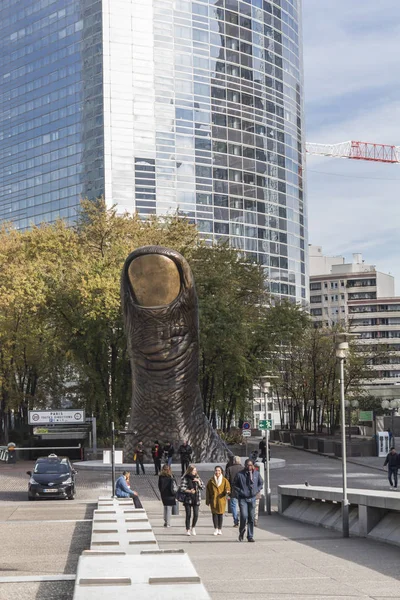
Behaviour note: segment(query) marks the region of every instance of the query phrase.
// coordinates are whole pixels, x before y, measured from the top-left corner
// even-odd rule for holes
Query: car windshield
[[[65,464],[44,462],[40,462],[35,465],[34,473],[39,474],[65,474],[69,472],[68,466]]]

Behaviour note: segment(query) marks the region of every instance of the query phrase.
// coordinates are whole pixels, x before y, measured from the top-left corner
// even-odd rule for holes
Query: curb
[[[311,454],[321,456],[332,459],[341,461],[341,457],[338,457],[331,454],[321,453],[303,448],[294,446],[287,443],[279,442],[274,444],[277,445],[291,448]],[[374,465],[368,465],[360,461],[358,461],[356,457],[347,457],[347,463],[350,463],[367,468],[377,470],[386,473],[386,469],[382,466],[383,467],[379,467]]]

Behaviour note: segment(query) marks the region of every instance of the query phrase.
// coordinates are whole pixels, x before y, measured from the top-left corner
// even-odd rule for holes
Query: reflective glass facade
[[[60,217],[73,220],[81,197],[88,195],[94,197],[102,193],[104,188],[102,77],[102,57],[101,0],[1,0],[0,7],[0,220],[13,220],[21,228]]]
[[[0,218],[15,217],[23,227],[31,220],[51,220],[59,214],[72,219],[80,195],[91,197],[104,193],[108,204],[117,203],[121,211],[137,211],[144,216],[178,209],[196,221],[203,236],[210,240],[225,240],[263,264],[272,292],[296,299],[306,298],[306,216],[302,172],[302,76],[300,14],[300,0],[85,0],[65,2],[48,0],[2,0],[0,7],[2,56],[16,55],[10,67],[9,58],[2,63],[2,116],[6,121],[1,148],[1,169],[6,183],[0,193]],[[18,86],[41,80],[40,87],[29,90],[29,99],[15,92],[17,73],[29,64],[34,63],[33,71],[24,71]],[[14,115],[13,92],[24,107]],[[43,22],[44,32],[27,31],[38,22]],[[35,108],[35,101],[44,96],[47,102]],[[26,48],[35,47],[28,57]],[[47,47],[39,46],[48,37]],[[18,162],[22,170],[13,171]]]

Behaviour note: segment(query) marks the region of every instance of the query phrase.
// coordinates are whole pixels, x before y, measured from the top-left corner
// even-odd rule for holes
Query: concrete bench
[[[389,543],[400,545],[400,496],[397,492],[353,489],[349,488],[348,492],[349,510],[349,524],[350,534],[362,537],[368,537]],[[341,511],[342,493],[342,488],[296,485],[283,485],[278,487],[278,512],[286,517],[340,531],[342,527]]]
[[[98,556],[82,555],[79,560],[75,587],[74,600],[91,600],[114,599],[121,596],[146,600],[155,600],[161,598],[165,600],[175,600],[179,598],[191,597],[200,600],[209,600],[209,596],[195,570],[188,556],[180,552],[161,552],[156,560],[153,553],[143,553],[138,556],[110,555]]]
[[[83,552],[79,560],[73,600],[113,600],[119,596],[139,598],[145,600],[177,600],[178,598],[191,597],[197,600],[211,600],[188,556],[181,550],[160,550],[144,509],[134,509],[122,503],[103,498],[99,503],[99,509],[94,511],[90,549]]]

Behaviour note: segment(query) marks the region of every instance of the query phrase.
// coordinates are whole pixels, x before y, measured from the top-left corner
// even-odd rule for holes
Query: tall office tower
[[[93,198],[104,193],[108,205],[117,204],[121,211],[137,211],[144,216],[178,210],[197,221],[200,232],[209,240],[229,240],[232,245],[262,263],[272,292],[298,300],[306,298],[307,218],[303,194],[302,79],[300,0],[4,0],[0,3],[1,63],[0,219],[13,219],[20,228],[59,216],[74,219],[81,195]]]

